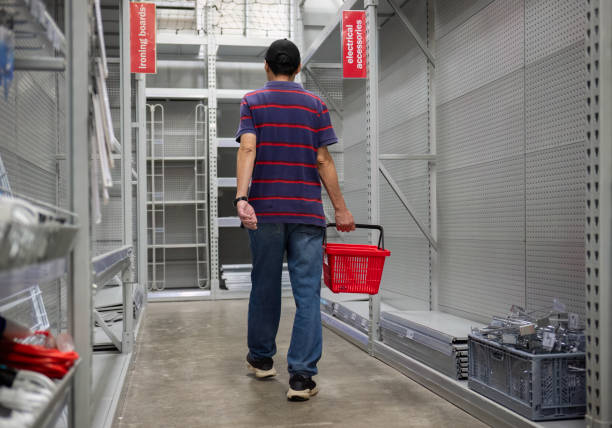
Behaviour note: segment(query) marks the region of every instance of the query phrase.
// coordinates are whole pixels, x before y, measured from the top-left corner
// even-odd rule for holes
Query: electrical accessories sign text
[[[140,2],[130,2],[130,25],[131,73],[156,73],[156,8],[154,3]]]
[[[366,18],[365,11],[358,11],[348,10],[343,12],[342,27],[342,43],[343,75],[344,78],[367,78],[366,28]]]

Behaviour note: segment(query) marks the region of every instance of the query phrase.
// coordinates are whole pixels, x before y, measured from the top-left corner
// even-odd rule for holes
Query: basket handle
[[[384,249],[384,232],[383,227],[379,225],[359,224],[355,224],[355,228],[370,229],[378,230],[380,232],[379,237],[379,239],[377,247],[380,249]],[[328,223],[326,227],[327,228],[332,227],[336,227],[336,223]],[[327,236],[325,232],[324,239],[324,246],[327,242]]]

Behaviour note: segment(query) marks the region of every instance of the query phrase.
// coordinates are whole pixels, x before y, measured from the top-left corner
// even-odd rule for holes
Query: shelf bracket
[[[414,221],[419,229],[427,239],[434,250],[438,251],[438,245],[436,241],[427,230],[427,229],[416,215],[413,209],[409,203],[407,198],[401,190],[398,185],[393,178],[386,168],[380,163],[379,168],[381,173],[403,205],[406,209],[411,217]]]
[[[435,60],[432,52],[428,48],[426,43],[421,37],[416,30],[408,18],[396,3],[396,0],[387,0],[387,1],[397,15],[407,28],[417,43],[419,47],[422,51],[427,57],[430,63],[435,67]]]

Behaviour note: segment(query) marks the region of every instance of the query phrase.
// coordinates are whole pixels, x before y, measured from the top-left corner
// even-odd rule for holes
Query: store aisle
[[[319,374],[315,379],[321,387],[321,393],[306,403],[288,402],[285,397],[288,379],[285,356],[287,351],[294,310],[293,301],[285,300],[278,340],[279,353],[274,361],[280,375],[271,380],[259,381],[248,375],[245,366],[247,301],[229,301],[149,304],[145,320],[138,340],[133,368],[128,376],[118,418],[113,425],[117,428],[140,427],[378,427],[477,427],[485,425],[441,398],[324,328],[324,351]]]

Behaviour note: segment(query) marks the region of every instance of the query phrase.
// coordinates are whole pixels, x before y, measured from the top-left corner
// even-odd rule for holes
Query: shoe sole
[[[306,401],[317,394],[319,391],[318,385],[314,389],[310,389],[298,391],[289,388],[287,395],[288,400],[293,401]]]
[[[254,373],[255,377],[259,379],[263,379],[271,377],[276,376],[277,373],[274,367],[269,370],[262,370],[257,368],[253,366],[249,363],[247,363],[247,367],[250,371]]]

